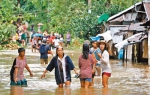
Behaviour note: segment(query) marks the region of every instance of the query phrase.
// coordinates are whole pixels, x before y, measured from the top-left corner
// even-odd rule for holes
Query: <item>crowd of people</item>
[[[41,64],[48,64],[48,54],[51,54],[52,56],[54,55],[52,51],[52,49],[57,48],[59,46],[63,47],[64,46],[63,42],[64,44],[64,39],[63,34],[54,33],[50,34],[49,34],[47,30],[43,33],[43,36],[42,33],[39,37],[39,34],[37,38],[35,33],[34,35],[33,33],[31,44],[32,52],[34,52],[39,51],[40,55]],[[71,37],[69,31],[66,36],[67,38],[66,37],[67,42],[66,46],[68,47],[69,44],[70,46],[70,39]]]
[[[39,52],[40,54],[41,65],[42,64],[48,64],[48,54],[51,54],[53,56],[52,48],[53,49],[59,46],[61,46],[63,47],[64,46],[64,42],[66,42],[65,46],[68,48],[70,44],[71,39],[71,35],[69,31],[67,33],[65,36],[67,37],[65,38],[64,39],[64,34],[60,34],[57,32],[53,32],[49,33],[48,30],[43,31],[45,32],[40,31],[42,30],[40,29],[43,24],[42,23],[38,23],[38,28],[37,33],[34,28],[34,24],[31,25],[31,27],[30,31],[26,31],[30,29],[28,29],[28,23],[26,22],[22,22],[24,23],[16,23],[17,29],[16,33],[13,40],[18,42],[23,47],[27,45],[28,43],[31,44],[31,51],[34,52]]]
[[[64,44],[64,41],[66,41],[66,46],[68,47],[70,44],[71,37],[70,32],[67,32],[66,37],[66,39],[64,39],[64,35],[62,34],[56,33],[58,32],[54,33],[50,33],[50,35],[46,29],[44,32],[45,33],[38,35],[40,34],[35,33],[31,34],[34,36],[31,37],[32,41],[31,39],[32,48],[32,52],[36,52],[36,50],[38,50],[43,41],[47,41],[46,42],[50,47],[50,49],[57,48],[55,47],[62,46],[63,48]]]
[[[32,53],[38,51],[40,54],[40,63],[43,64],[47,64],[49,65],[47,67],[41,76],[43,79],[46,75],[47,71],[51,71],[50,72],[54,69],[55,69],[55,77],[56,83],[59,87],[63,87],[64,83],[66,87],[70,86],[71,82],[71,70],[74,70],[75,73],[77,78],[80,78],[80,81],[81,87],[85,88],[89,88],[90,86],[94,86],[94,76],[102,76],[102,85],[106,88],[108,88],[108,80],[111,75],[111,67],[109,61],[109,54],[107,50],[108,46],[108,45],[105,40],[95,41],[89,42],[91,41],[86,41],[83,43],[82,52],[79,56],[78,61],[78,63],[79,73],[76,69],[70,57],[64,53],[64,43],[63,45],[64,40],[64,36],[63,34],[55,33],[50,33],[46,30],[42,33],[39,26],[43,24],[38,24],[38,32],[34,32],[34,25],[31,25],[31,31],[32,35],[30,36],[26,36],[29,35],[27,31],[28,26],[27,22],[22,24],[17,24],[18,28],[18,29],[16,33],[16,41],[17,41],[22,44],[22,46],[26,45],[27,43],[31,42]],[[33,75],[28,65],[27,66],[27,61],[25,55],[25,49],[23,48],[19,48],[18,51],[19,55],[15,58],[12,66],[10,74],[11,78],[11,82],[10,85],[27,85],[27,81],[24,76],[24,72],[23,74],[24,68],[25,68],[29,71],[31,78]],[[67,48],[69,44],[70,46],[71,37],[70,32],[67,32],[66,37],[66,46]],[[48,54],[51,54],[53,57],[49,63],[49,64],[48,63]],[[53,49],[56,48],[56,52],[55,57],[51,50]],[[92,47],[90,49],[90,45],[91,43]]]
[[[49,64],[48,63],[48,59],[47,61],[48,56],[42,52],[46,52],[50,51],[50,48],[48,44],[46,44],[47,40],[45,39],[46,40],[43,39],[39,49],[39,51],[41,55],[41,64],[48,64],[48,65],[45,70],[41,76],[41,78],[44,78],[45,77],[47,72],[49,71],[51,72],[54,68],[55,70],[55,78],[57,86],[62,88],[64,83],[66,87],[70,86],[71,82],[71,70],[74,70],[75,73],[78,78],[80,78],[80,81],[81,87],[85,88],[89,88],[90,86],[94,86],[94,77],[95,75],[100,76],[101,74],[102,78],[102,84],[104,88],[108,88],[108,80],[111,75],[111,68],[109,60],[109,54],[107,50],[108,45],[105,40],[102,40],[98,42],[94,41],[92,43],[92,48],[90,48],[90,43],[85,41],[83,44],[82,52],[79,56],[78,63],[79,71],[77,71],[70,57],[64,53],[64,50],[62,46],[60,45],[59,44],[56,48],[56,54],[51,60]],[[9,85],[27,85],[27,82],[24,76],[23,71],[25,67],[28,71],[29,71],[31,78],[33,75],[28,66],[26,62],[25,51],[25,49],[23,48],[19,48],[18,51],[19,55],[15,58],[10,75],[11,73],[11,84]],[[25,84],[24,82],[25,80]]]
[[[24,23],[16,23],[17,28],[16,33],[13,40],[18,42],[18,43],[22,45],[20,46],[25,46],[28,42],[29,44],[30,35],[28,31],[27,32],[28,27],[28,23],[26,22],[22,22]]]
[[[46,30],[44,32],[40,31],[42,30],[40,29],[43,24],[41,23],[37,24],[38,28],[37,32],[36,30],[35,32],[34,25],[34,24],[31,25],[31,29],[28,29],[28,23],[26,22],[22,22],[24,23],[16,23],[17,28],[16,33],[13,38],[13,40],[19,43],[19,45],[20,43],[22,47],[26,46],[29,42],[29,44],[31,43],[32,48],[32,52],[35,52],[39,50],[40,45],[41,45],[43,40],[44,40],[48,41],[45,43],[49,44],[50,48],[53,48],[51,49],[55,48],[60,45],[61,46],[65,45],[62,43],[66,42],[66,46],[67,48],[70,44],[71,39],[71,35],[69,31],[67,33],[65,36],[67,38],[64,38],[64,34],[61,33],[60,35],[58,32],[51,32],[51,33]]]

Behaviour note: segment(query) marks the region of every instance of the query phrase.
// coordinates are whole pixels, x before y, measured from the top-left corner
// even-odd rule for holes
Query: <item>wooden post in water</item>
[[[150,67],[150,27],[148,30],[148,64]]]
[[[92,0],[88,0],[88,13],[91,14],[91,7],[92,3],[91,5]]]

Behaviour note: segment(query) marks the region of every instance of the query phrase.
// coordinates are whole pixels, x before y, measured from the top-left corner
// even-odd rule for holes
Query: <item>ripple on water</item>
[[[9,76],[11,65],[12,67],[12,62],[17,55],[18,55],[17,50],[15,51],[12,50],[8,51],[0,52],[0,92],[4,95],[8,95],[11,93],[23,93],[25,95],[62,95],[81,95],[79,94],[86,95],[113,95],[149,95],[150,85],[150,74],[148,70],[146,69],[146,65],[138,64],[133,64],[130,62],[126,63],[128,64],[123,64],[122,61],[118,60],[110,60],[111,65],[112,69],[112,75],[109,79],[109,88],[107,89],[103,89],[101,77],[95,77],[94,81],[95,83],[94,87],[92,87],[87,90],[81,88],[80,85],[80,80],[75,78],[74,77],[74,73],[72,70],[72,79],[71,86],[72,87],[68,88],[59,89],[55,81],[54,70],[51,72],[47,72],[46,77],[42,79],[40,78],[47,65],[42,65],[40,64],[39,53],[31,53],[31,49],[27,49],[26,51],[28,63],[30,68],[34,75],[33,77],[30,77],[28,72],[26,71],[28,70],[24,70],[25,76],[28,81],[28,87],[17,87],[12,88],[9,86],[10,80],[10,76]],[[66,51],[66,54],[70,56],[76,67],[79,72],[78,65],[78,57],[81,52],[72,52]],[[15,56],[11,55],[15,53]],[[49,60],[51,59],[50,57]]]

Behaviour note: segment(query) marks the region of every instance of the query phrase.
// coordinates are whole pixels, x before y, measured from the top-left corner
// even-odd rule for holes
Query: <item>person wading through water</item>
[[[111,75],[111,71],[112,72],[109,60],[109,54],[107,50],[108,45],[105,40],[101,40],[100,42],[99,40],[99,47],[101,51],[101,53],[98,53],[98,55],[100,59],[101,66],[102,70],[102,85],[107,88],[108,88],[108,80]]]
[[[71,82],[71,72],[69,71],[74,70],[74,71],[77,75],[78,73],[75,68],[73,63],[69,56],[64,54],[63,47],[59,46],[56,48],[56,55],[57,56],[53,57],[51,61],[42,75],[41,78],[45,77],[45,76],[48,70],[49,71],[51,72],[55,67],[55,79],[58,86],[59,87],[63,87],[63,83],[64,85],[64,82],[66,87],[70,86]]]
[[[83,48],[82,53],[79,57],[78,65],[80,70],[80,77],[79,75],[81,87],[86,88],[88,88],[90,86],[90,82],[92,82],[92,73],[96,72],[95,71],[95,59],[94,61],[93,56],[89,53],[90,49],[89,51],[89,45],[87,44],[83,44]]]
[[[19,55],[14,59],[13,65],[10,72],[10,81],[11,79],[10,85],[20,85],[27,86],[27,81],[24,76],[24,72],[23,74],[24,71],[24,68],[26,68],[30,74],[31,77],[33,77],[33,75],[27,63],[27,60],[25,56],[25,49],[23,48],[19,48],[18,51]]]

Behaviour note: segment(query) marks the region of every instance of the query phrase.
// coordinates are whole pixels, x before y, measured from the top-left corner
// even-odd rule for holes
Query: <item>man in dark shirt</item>
[[[46,40],[43,40],[42,44],[40,46],[39,50],[40,54],[40,58],[41,64],[45,64],[43,63],[48,64],[48,53],[50,50],[50,49],[49,45],[46,44]]]

